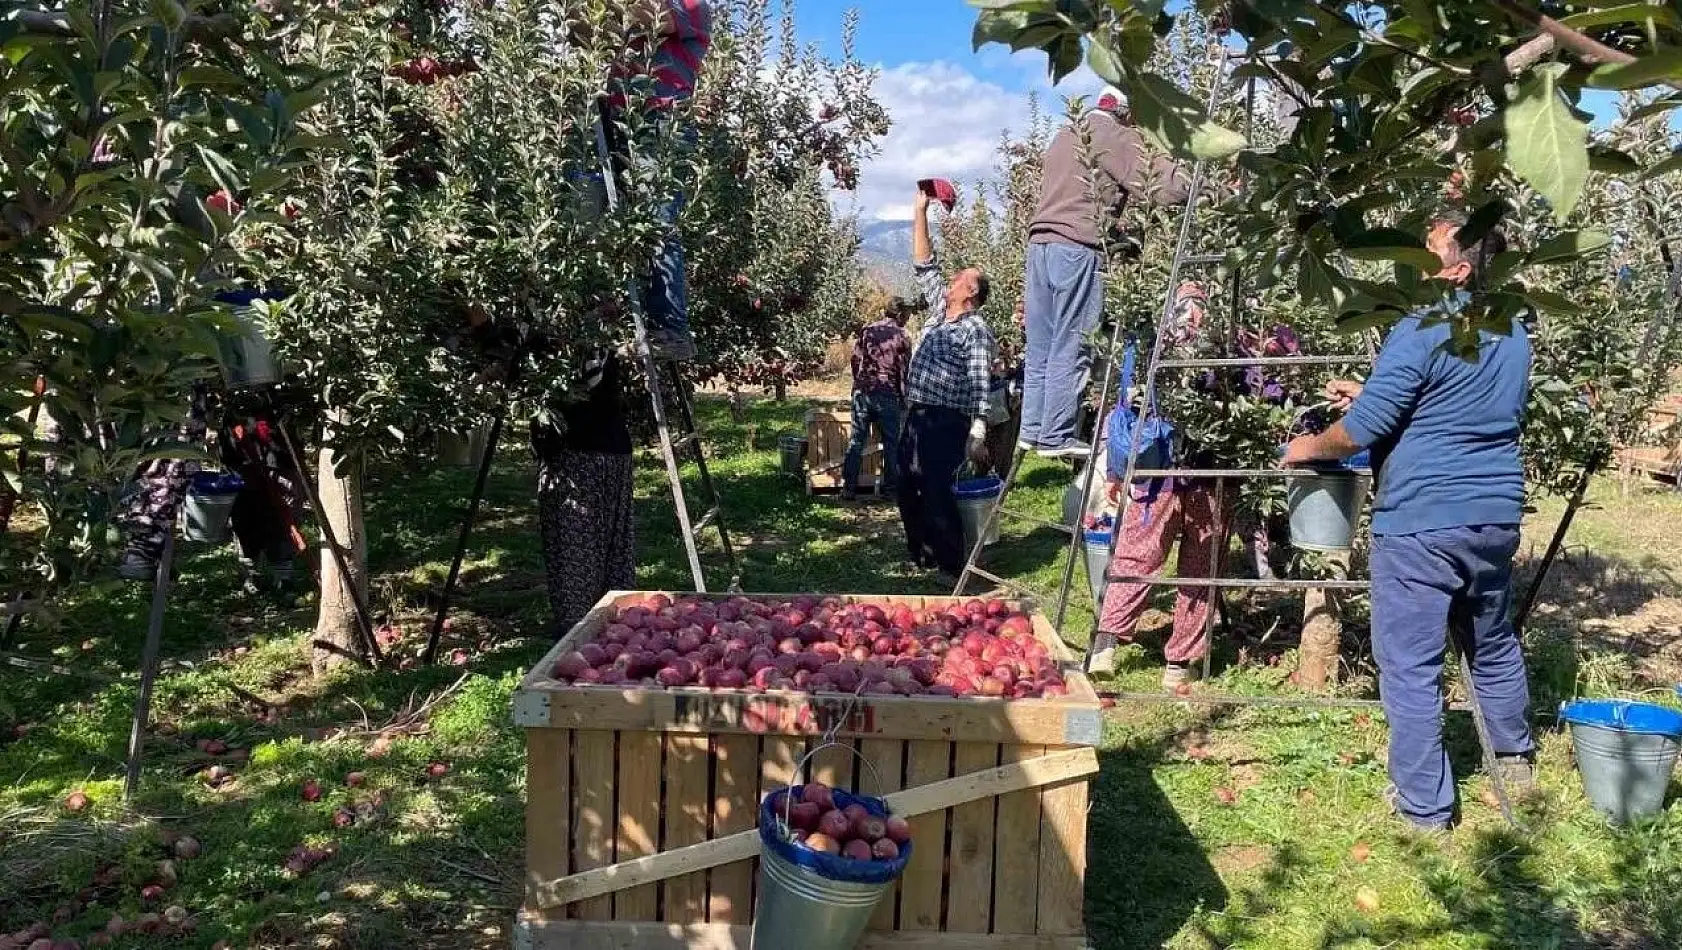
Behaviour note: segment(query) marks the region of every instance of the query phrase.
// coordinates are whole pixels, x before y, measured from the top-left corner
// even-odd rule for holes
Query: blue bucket
[[[245,485],[238,475],[230,473],[204,472],[193,476],[183,507],[184,536],[188,541],[224,544],[231,536],[230,516],[237,497]]]
[[[963,521],[966,554],[974,548],[982,527],[988,520],[991,510],[1003,490],[1003,481],[997,476],[959,481],[955,484],[953,492]],[[990,545],[999,541],[999,526],[996,521],[987,535],[986,544]]]
[[[1614,823],[1622,825],[1661,813],[1682,742],[1682,713],[1664,706],[1625,700],[1575,700],[1563,706],[1560,717],[1571,725],[1575,757],[1586,793],[1594,807]]]
[[[906,842],[896,859],[883,861],[857,861],[813,851],[783,839],[778,818],[789,788],[767,794],[760,807],[761,862],[757,906],[753,915],[750,950],[784,950],[798,946],[804,950],[851,950],[858,944],[880,900],[890,892],[912,857],[913,842]],[[882,799],[834,790],[836,808],[858,803],[875,816],[887,818],[889,811]]]

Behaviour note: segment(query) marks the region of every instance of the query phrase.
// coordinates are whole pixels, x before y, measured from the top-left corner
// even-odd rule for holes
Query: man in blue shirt
[[[1527,719],[1529,694],[1521,645],[1510,619],[1512,561],[1517,550],[1524,490],[1519,441],[1532,357],[1523,323],[1515,320],[1507,333],[1481,332],[1475,360],[1450,350],[1451,319],[1469,299],[1463,288],[1438,307],[1403,318],[1390,332],[1367,384],[1333,382],[1327,393],[1348,414],[1324,433],[1293,440],[1285,455],[1286,465],[1347,458],[1363,448],[1370,448],[1377,478],[1371,559],[1374,649],[1391,736],[1389,768],[1397,810],[1418,827],[1446,829],[1454,817],[1455,786],[1442,739],[1442,686],[1446,629],[1466,652],[1503,776],[1514,786],[1527,786],[1533,778],[1533,742]],[[1507,246],[1497,231],[1461,249],[1457,223],[1435,223],[1425,243],[1445,264],[1438,277],[1461,288],[1477,286],[1488,263]]]

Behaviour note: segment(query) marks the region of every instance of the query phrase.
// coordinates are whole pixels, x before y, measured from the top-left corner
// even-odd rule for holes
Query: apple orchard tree
[[[688,198],[681,222],[689,256],[691,311],[701,349],[711,355],[695,372],[741,378],[833,337],[835,305],[851,284],[849,230],[831,218],[818,171],[849,174],[887,120],[868,93],[872,75],[854,62],[835,66],[795,47],[786,21],[782,57],[769,63],[765,1],[718,5],[713,53],[688,113],[698,129],[692,145],[667,125],[643,121],[641,102],[630,102],[620,132],[632,144],[625,201],[609,215],[600,206],[594,126],[611,77],[624,63],[634,7],[541,0],[499,0],[493,4],[404,1],[273,15],[298,59],[338,76],[323,107],[307,116],[309,133],[330,148],[301,178],[296,216],[275,223],[249,249],[250,266],[293,291],[289,299],[264,309],[279,350],[320,400],[327,424],[318,467],[324,516],[351,552],[351,585],[366,592],[361,470],[368,457],[413,458],[422,432],[472,428],[505,398],[532,415],[564,397],[592,353],[628,346],[634,334],[624,295],[647,266],[660,235],[659,211],[680,191]],[[490,380],[469,348],[454,347],[475,308],[534,344]],[[354,614],[337,570],[326,558],[317,638],[345,647],[355,642]]]
[[[35,555],[8,560],[0,591],[87,577],[110,556],[110,518],[136,467],[149,459],[200,452],[172,437],[186,415],[194,385],[217,375],[217,338],[232,325],[212,299],[235,275],[242,236],[258,223],[277,219],[286,185],[311,148],[298,120],[323,97],[325,74],[287,58],[280,42],[242,6],[96,0],[58,12],[12,9],[0,22],[0,115],[0,423],[6,437],[0,468],[8,489],[45,513],[43,542]],[[29,422],[55,421],[59,437],[43,442]],[[20,442],[37,464],[18,466]]]

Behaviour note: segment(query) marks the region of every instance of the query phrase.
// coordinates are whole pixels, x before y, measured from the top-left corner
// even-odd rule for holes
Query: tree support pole
[[[145,730],[149,721],[151,697],[158,669],[162,630],[172,581],[172,570],[175,547],[175,531],[172,523],[158,564],[140,670],[141,676],[128,745],[123,797],[125,801],[131,800],[137,791],[141,772]]]
[[[522,360],[521,350],[517,347],[509,358],[505,374],[504,395],[493,417],[484,452],[480,460],[473,490],[465,516],[461,524],[451,564],[428,637],[422,660],[428,666],[435,662],[451,601],[457,585],[473,527],[487,487],[488,479],[509,411],[509,399],[508,390],[516,380]]]
[[[1536,602],[1545,579],[1560,551],[1577,512],[1581,507],[1592,480],[1604,463],[1605,455],[1597,455],[1584,466],[1572,496],[1544,554],[1536,573],[1521,600],[1513,621],[1515,629],[1521,633]]]

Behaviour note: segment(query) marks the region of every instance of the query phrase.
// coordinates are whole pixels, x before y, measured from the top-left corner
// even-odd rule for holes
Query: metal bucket
[[[778,442],[781,459],[781,469],[783,473],[796,476],[803,476],[806,457],[809,443],[806,437],[793,434],[780,436]]]
[[[786,842],[778,821],[786,818],[789,795],[804,784],[772,792],[761,802],[758,825],[761,841],[760,868],[749,950],[855,950],[880,900],[891,891],[912,857],[915,842],[907,842],[897,859],[882,861],[855,861],[819,853]],[[834,790],[837,809],[855,803],[884,818],[889,814],[883,799]],[[874,774],[876,769],[851,746],[830,742],[817,745],[795,768],[797,778],[818,750],[834,747],[849,750]]]
[[[243,482],[237,475],[221,473],[200,473],[193,477],[183,505],[183,535],[188,541],[218,544],[226,543],[231,537],[230,516],[239,492],[243,489]]]
[[[1575,759],[1590,803],[1613,823],[1622,825],[1661,813],[1682,742],[1682,713],[1657,705],[1619,700],[1578,700],[1564,706],[1561,715],[1571,726]]]
[[[225,381],[230,389],[251,388],[278,384],[280,377],[272,346],[249,309],[235,311],[234,316],[240,327],[238,335],[223,338],[221,350]]]
[[[1347,551],[1353,547],[1361,513],[1369,494],[1370,477],[1344,470],[1306,472],[1288,478],[1288,501],[1291,544],[1298,549],[1333,553]]]
[[[954,486],[954,493],[963,524],[966,552],[974,549],[977,538],[1003,488],[1003,481],[996,477],[958,481]],[[995,521],[986,539],[986,544],[990,545],[999,542],[999,524]]]
[[[489,439],[490,426],[486,424],[466,434],[448,431],[438,432],[438,451],[440,464],[448,467],[477,468],[481,461]]]
[[[1112,530],[1106,529],[1084,531],[1084,556],[1090,587],[1094,600],[1101,605],[1106,585],[1105,577],[1111,552]]]

